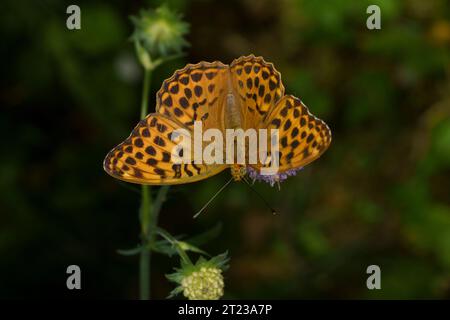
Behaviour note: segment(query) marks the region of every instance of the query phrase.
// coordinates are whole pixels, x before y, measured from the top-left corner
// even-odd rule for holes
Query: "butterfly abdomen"
[[[231,129],[235,130],[240,129],[242,130],[242,122],[241,115],[240,106],[236,99],[234,94],[231,92],[227,94],[225,102],[225,123],[226,129]],[[234,150],[233,152],[234,156],[234,160],[233,163],[242,163],[242,160],[246,161],[245,160],[248,156],[245,151],[246,149],[246,144],[242,145],[238,145],[236,140],[238,136],[232,135],[233,142],[230,144]],[[232,175],[235,181],[240,181],[239,174],[235,174],[232,166]],[[235,168],[237,173],[239,172],[239,168]],[[228,145],[229,141],[223,141]]]

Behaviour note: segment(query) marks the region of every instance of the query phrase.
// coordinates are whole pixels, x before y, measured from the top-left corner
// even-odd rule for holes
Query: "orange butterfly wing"
[[[178,164],[171,162],[172,153],[177,143],[171,140],[173,132],[178,129],[184,129],[191,133],[192,138],[194,121],[202,121],[203,128],[222,128],[221,109],[223,104],[225,79],[227,77],[228,67],[220,62],[207,63],[203,62],[194,65],[189,64],[184,68],[175,72],[173,76],[163,82],[161,89],[157,93],[156,113],[149,114],[144,120],[140,121],[128,138],[108,153],[104,161],[104,168],[106,172],[116,178],[134,183],[156,185],[189,183],[207,178],[224,170],[228,166],[216,164],[211,165],[195,164],[191,148],[181,151],[191,153],[191,162]]]
[[[279,174],[285,173],[291,170],[298,170],[320,157],[327,149],[331,142],[331,131],[325,122],[311,114],[306,106],[297,98],[291,95],[287,95],[282,98],[272,110],[270,110],[260,127],[268,129],[269,134],[271,129],[278,129],[279,135],[278,157],[279,161]],[[254,170],[259,170],[262,166],[253,166]],[[267,143],[270,152],[270,136]],[[269,162],[265,167],[271,166]]]
[[[283,97],[285,89],[281,81],[281,75],[274,67],[272,63],[265,62],[263,58],[252,55],[238,58],[233,61],[230,66],[230,71],[232,78],[233,87],[238,96],[241,101],[241,117],[244,129],[254,128],[258,128],[261,122],[270,109],[274,107],[277,102]]]
[[[244,128],[268,129],[268,139],[267,143],[269,154],[271,154],[270,141],[270,129],[278,129],[279,148],[278,152],[279,160],[277,173],[271,176],[262,177],[260,168],[269,168],[272,163],[249,165],[249,173],[251,177],[256,178],[272,183],[284,179],[289,175],[293,175],[298,170],[315,160],[328,148],[331,142],[331,131],[325,123],[311,114],[304,104],[297,98],[291,95],[284,96],[285,89],[282,83],[280,73],[274,68],[273,64],[265,62],[263,58],[251,55],[234,60],[230,67],[235,90],[241,99],[242,111],[242,117],[244,121]]]

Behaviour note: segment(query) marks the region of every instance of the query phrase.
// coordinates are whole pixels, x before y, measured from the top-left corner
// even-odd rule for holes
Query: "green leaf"
[[[180,249],[184,251],[190,251],[194,252],[208,256],[210,256],[208,253],[195,246],[183,241],[178,241],[177,243]]]
[[[185,241],[178,241],[179,236],[175,237],[163,229],[161,228],[157,228],[156,233],[165,239],[165,241],[161,242],[156,249],[171,256],[176,252],[178,252],[180,256],[184,256],[184,251],[190,251],[209,256],[209,254],[197,247]]]
[[[171,291],[168,297],[166,298],[169,299],[174,297],[183,291],[183,288],[180,286],[177,287]]]
[[[209,260],[209,263],[212,263],[216,265],[217,267],[222,269],[223,270],[229,269],[228,268],[228,263],[230,259],[228,256],[228,251],[225,252],[216,256]]]
[[[168,241],[169,243],[174,244],[177,242],[177,239],[168,232],[165,230],[159,227],[156,228],[156,233]]]
[[[181,282],[183,278],[183,274],[178,272],[176,272],[174,273],[165,275],[168,280],[177,283],[181,283]]]
[[[165,240],[159,240],[161,241],[156,241],[154,245],[152,246],[152,250],[159,253],[164,254],[170,257],[171,257],[178,252],[176,251],[175,247],[172,244]]]

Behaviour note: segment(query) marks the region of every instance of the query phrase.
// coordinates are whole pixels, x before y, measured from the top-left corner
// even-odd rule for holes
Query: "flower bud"
[[[224,290],[224,284],[222,272],[219,268],[202,267],[199,271],[196,271],[189,275],[183,278],[181,282],[182,287],[184,296],[190,300],[216,300],[220,298],[223,294]]]
[[[135,25],[135,29],[132,38],[135,43],[138,43],[141,48],[145,50],[152,59],[147,60],[155,60],[166,57],[170,55],[179,54],[182,52],[182,48],[189,44],[184,38],[189,29],[189,25],[181,19],[181,17],[169,9],[165,6],[161,6],[155,10],[142,10],[139,16],[130,18]],[[136,48],[141,63],[144,63],[146,59],[144,54],[139,52],[139,48]],[[141,54],[145,58],[141,60]]]
[[[182,259],[181,264],[181,268],[175,269],[176,272],[165,276],[170,280],[178,284],[178,285],[171,293],[169,297],[173,297],[182,292],[184,296],[190,300],[216,300],[221,298],[224,293],[224,280],[222,272],[228,268],[228,263],[229,259],[226,252],[207,260],[201,256],[195,264]]]

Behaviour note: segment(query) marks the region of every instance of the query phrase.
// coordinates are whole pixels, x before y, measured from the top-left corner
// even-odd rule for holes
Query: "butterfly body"
[[[226,98],[225,119],[226,117],[225,126],[227,128],[234,129],[241,128],[242,126],[241,116],[240,112],[240,108],[237,103],[236,100],[235,95],[232,93],[228,93]]]
[[[133,183],[156,185],[189,183],[205,179],[230,167],[233,180],[240,181],[247,174],[252,178],[273,184],[285,179],[316,159],[327,149],[331,142],[331,131],[323,121],[313,116],[299,99],[290,95],[285,95],[280,73],[269,63],[265,62],[263,58],[251,55],[238,58],[228,65],[219,62],[191,64],[175,72],[173,76],[163,82],[161,89],[157,92],[155,113],[150,114],[138,124],[127,139],[109,152],[104,161],[104,168],[113,177]],[[268,159],[260,159],[255,163],[249,162],[249,151],[258,144],[246,142],[239,149],[235,144],[230,164],[224,151],[223,162],[208,163],[191,160],[181,163],[175,163],[172,157],[177,145],[173,133],[181,129],[185,137],[195,135],[195,127],[199,125],[204,133],[213,129],[224,137],[229,129],[246,131],[253,130],[257,132],[264,130],[269,133],[273,130],[278,132],[279,148],[272,148],[270,134],[266,137]],[[202,139],[196,147],[195,142],[176,152],[178,156],[195,155],[195,150],[199,147],[208,147],[211,139]],[[279,166],[275,173],[263,174],[264,169],[268,169],[273,163],[274,158],[279,158]]]

